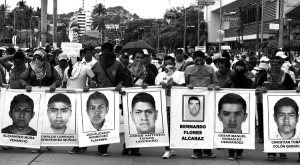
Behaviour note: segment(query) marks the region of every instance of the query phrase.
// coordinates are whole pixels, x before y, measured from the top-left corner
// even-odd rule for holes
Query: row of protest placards
[[[185,87],[172,87],[171,92],[171,108],[166,108],[166,91],[160,87],[148,87],[147,89],[137,88],[124,88],[125,93],[120,100],[120,94],[111,88],[94,89],[87,93],[77,90],[65,90],[59,89],[55,92],[51,93],[41,90],[35,90],[29,93],[21,90],[11,90],[1,89],[0,117],[1,121],[0,145],[34,148],[40,148],[40,146],[77,146],[81,147],[115,143],[120,143],[119,128],[119,105],[122,99],[123,106],[125,143],[128,148],[170,146],[172,148],[197,149],[229,148],[236,149],[255,149],[255,91],[248,89],[239,90],[235,89],[223,89],[219,91],[209,91],[205,88],[199,88],[189,89]],[[264,126],[265,152],[297,152],[300,147],[299,127],[297,124],[299,116],[300,95],[293,93],[274,92],[270,91],[264,95]]]

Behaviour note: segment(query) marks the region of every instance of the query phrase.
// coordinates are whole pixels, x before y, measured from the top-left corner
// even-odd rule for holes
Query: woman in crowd
[[[86,86],[87,78],[89,78],[89,86],[93,88],[95,88],[97,83],[96,82],[95,74],[94,73],[91,69],[85,65],[82,64],[79,60],[79,55],[77,55],[77,53],[73,51],[68,54],[69,60],[68,58],[68,63],[69,67],[65,70],[64,75],[63,84],[63,88],[71,88],[84,89]]]

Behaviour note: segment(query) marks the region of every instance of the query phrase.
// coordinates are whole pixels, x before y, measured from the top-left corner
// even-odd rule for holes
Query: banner
[[[289,93],[292,91],[271,91],[271,90],[263,94],[263,98],[264,104],[263,103],[264,131],[264,152],[271,153],[300,152],[300,124],[298,124],[299,118],[300,95],[297,93]]]
[[[207,149],[213,149],[213,144],[214,126],[214,113],[213,109],[214,109],[212,102],[214,98],[214,91],[208,91],[207,88],[195,88],[192,90],[185,87],[172,87],[171,94],[171,107],[170,111],[171,117],[171,132],[170,147],[172,148]]]
[[[80,49],[82,49],[82,43],[77,43],[67,42],[63,42],[62,41],[61,46],[63,53],[69,54],[67,53],[74,51],[78,53],[78,57],[80,57]]]
[[[0,126],[1,130],[0,137],[0,145],[20,147],[33,148],[40,148],[41,139],[42,119],[43,112],[44,108],[44,102],[45,92],[32,92],[28,93],[24,90],[20,92],[20,90],[16,91],[10,90],[6,90],[5,88],[1,88],[1,101],[0,105],[1,107],[0,120],[1,118]]]
[[[79,138],[79,147],[93,146],[98,145],[116,143],[120,143],[119,132],[119,93],[113,90],[115,88],[107,88],[103,89],[94,89],[89,92],[85,93],[80,93],[77,97],[77,107],[81,107],[81,111],[77,112]]]
[[[226,89],[215,92],[215,123],[214,146],[216,148],[241,149],[255,149],[255,112],[256,102],[255,91],[251,89]]]
[[[72,91],[63,91],[65,92],[46,93],[44,106],[45,112],[43,116],[42,142],[40,146],[79,146],[78,136],[76,115],[78,111],[76,107],[76,95],[75,91],[71,92]],[[77,108],[80,110],[80,107]]]
[[[147,89],[143,89],[140,87],[136,88],[126,88],[122,89],[127,93],[123,97],[124,126],[125,134],[125,142],[127,148],[151,147],[164,146],[169,146],[169,139],[167,122],[166,105],[166,101],[165,90],[160,87],[148,87]]]

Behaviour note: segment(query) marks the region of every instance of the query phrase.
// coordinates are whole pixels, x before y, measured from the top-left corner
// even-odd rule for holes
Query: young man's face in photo
[[[296,115],[296,112],[293,107],[289,106],[283,106],[279,108],[277,113],[275,114],[274,115],[274,119],[277,125],[279,133],[290,133],[294,131],[296,131],[295,130],[298,120],[299,117],[297,113]]]
[[[200,101],[198,100],[190,100],[189,102],[189,106],[188,104],[190,113],[192,116],[197,116],[199,114],[200,110]]]
[[[90,102],[89,106],[87,110],[87,113],[89,117],[92,124],[97,125],[102,124],[100,123],[104,122],[106,114],[108,113],[108,108],[104,100],[102,99],[91,99]]]
[[[47,114],[52,127],[59,129],[66,128],[67,123],[68,123],[72,113],[72,111],[69,104],[68,104],[61,102],[55,102],[49,105],[48,106]]]
[[[138,134],[150,134],[155,133],[155,122],[157,119],[157,112],[151,104],[147,102],[138,102],[132,107],[132,111],[131,113],[132,119],[136,127]]]
[[[9,114],[13,121],[13,125],[17,126],[19,128],[24,128],[28,126],[29,124],[29,123],[34,116],[33,108],[29,106],[26,102],[20,102],[16,104],[15,105],[12,109]]]
[[[247,118],[247,114],[243,108],[241,104],[223,104],[221,109],[218,115],[219,119],[223,124],[223,132],[226,133],[242,133],[241,126],[242,128],[242,123],[245,122],[246,118]]]

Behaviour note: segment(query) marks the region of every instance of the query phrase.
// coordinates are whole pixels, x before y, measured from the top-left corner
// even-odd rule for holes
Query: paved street
[[[23,165],[28,164],[32,162],[32,165],[77,165],[90,164],[113,165],[141,165],[139,164],[148,165],[161,165],[159,164],[168,165],[173,165],[177,164],[188,165],[197,164],[206,165],[210,165],[214,164],[219,165],[227,165],[225,164],[235,165],[270,164],[270,163],[267,159],[267,155],[262,152],[263,148],[263,144],[256,144],[256,150],[245,150],[244,155],[244,159],[236,161],[231,161],[227,160],[227,150],[214,150],[218,158],[211,159],[213,158],[191,159],[190,157],[192,153],[192,150],[180,149],[175,150],[177,155],[167,160],[161,158],[164,153],[164,147],[148,148],[143,148],[140,150],[142,154],[142,157],[130,156],[121,156],[122,145],[124,141],[124,137],[122,133],[121,138],[121,143],[111,145],[108,151],[111,155],[108,157],[103,157],[97,154],[97,147],[89,147],[86,153],[83,153],[75,155],[71,155],[66,152],[73,147],[54,147],[52,151],[47,150],[41,154],[34,154],[30,153],[31,149],[25,149],[15,148],[8,151],[0,150],[0,165]],[[294,153],[287,153],[287,160],[280,160],[278,157],[275,162],[271,162],[273,165],[278,164],[284,165],[285,164],[297,164],[296,160],[298,156]]]

